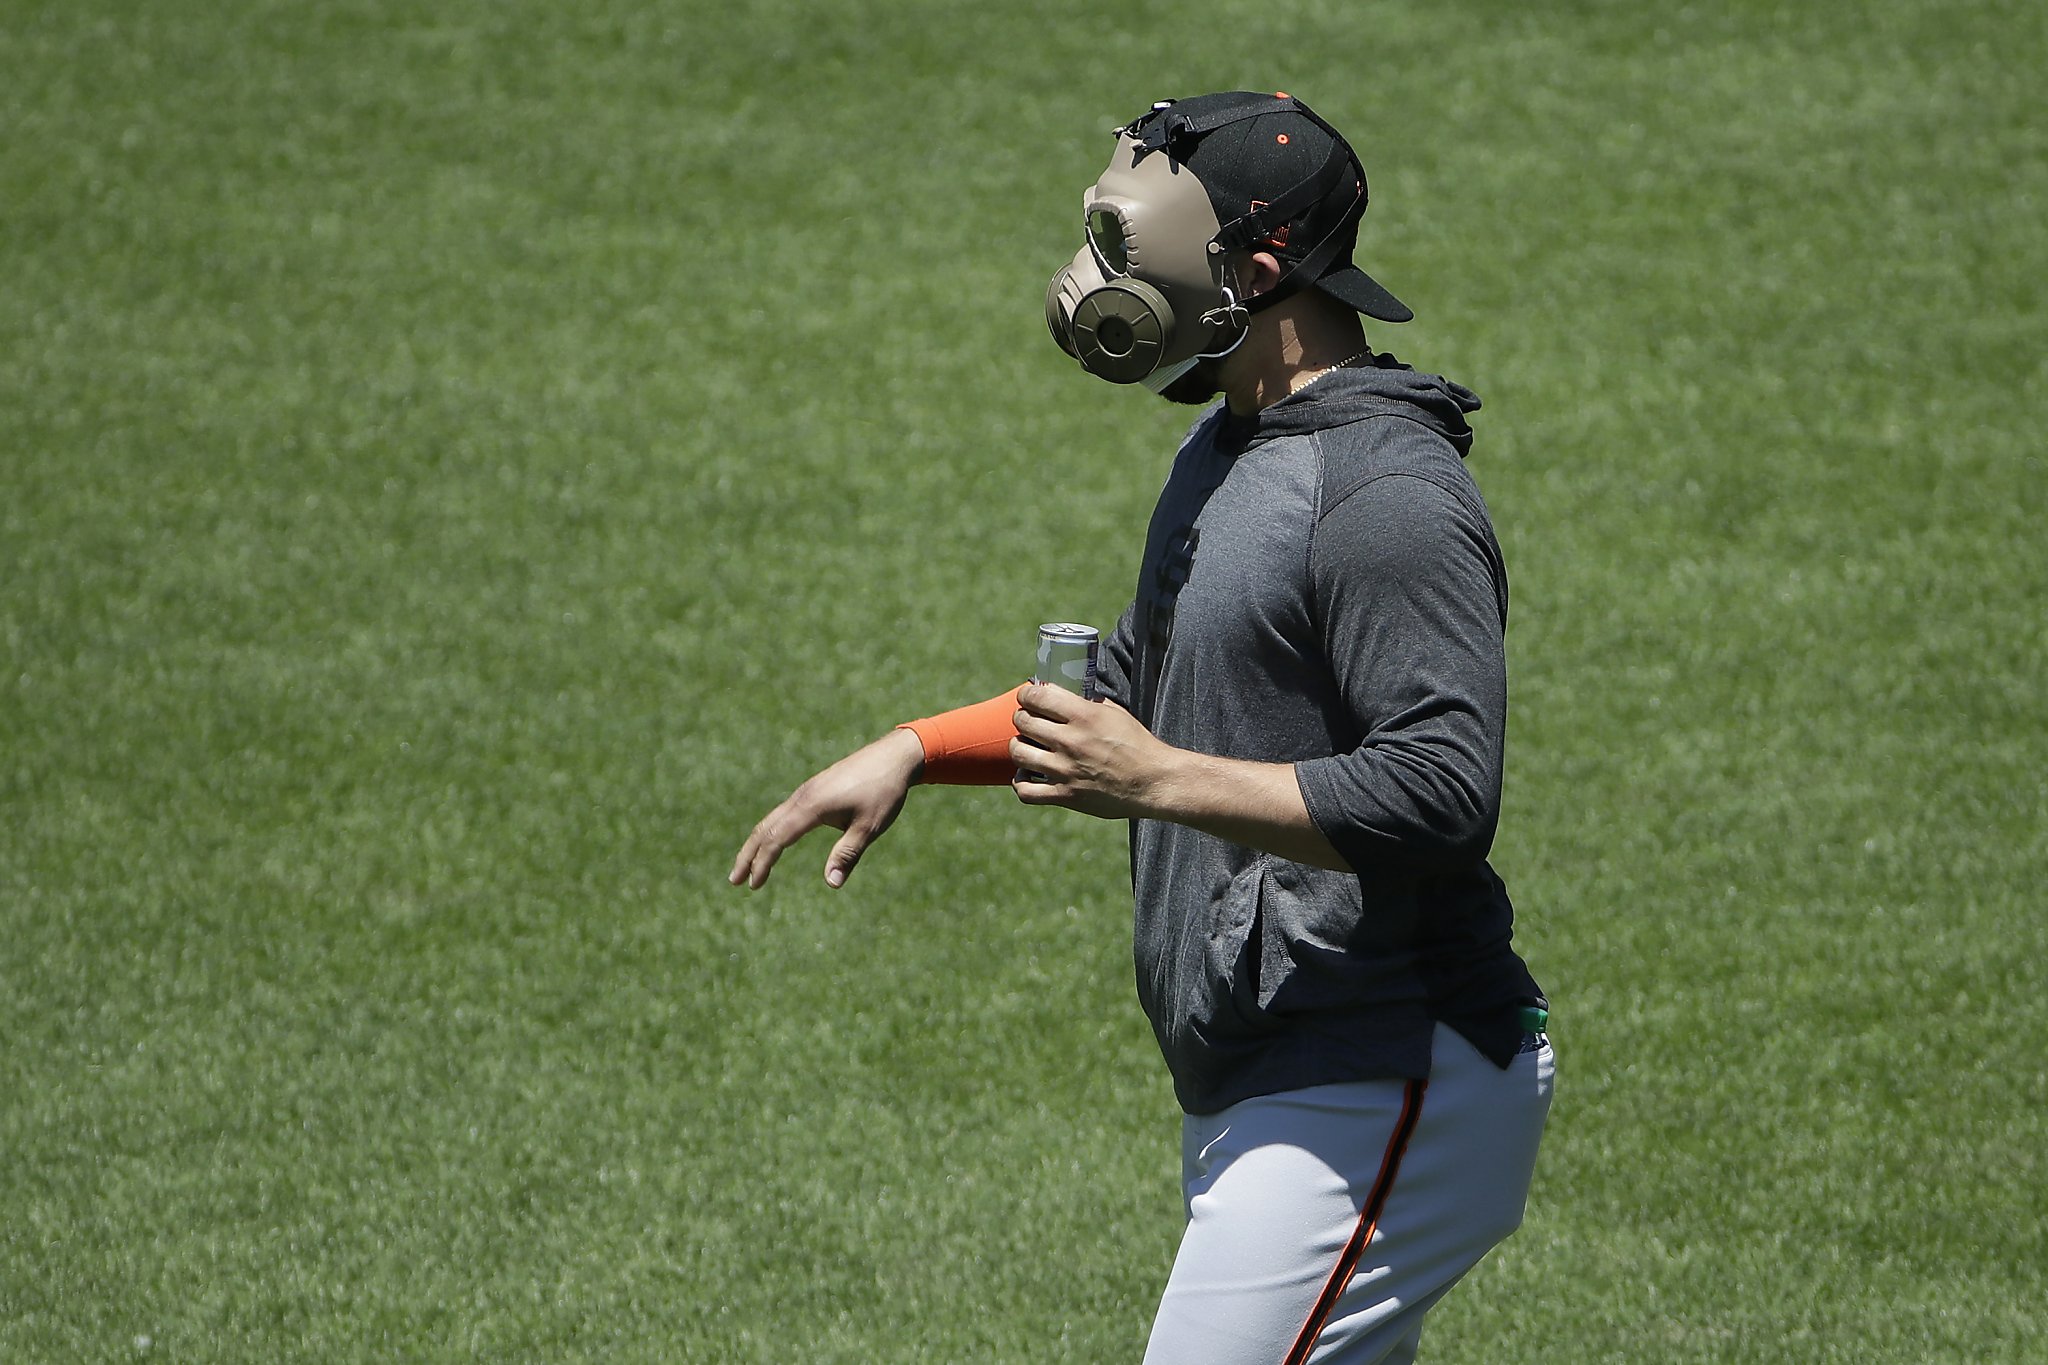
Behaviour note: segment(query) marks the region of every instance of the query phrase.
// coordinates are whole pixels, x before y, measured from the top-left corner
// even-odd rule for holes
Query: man
[[[844,831],[826,860],[826,881],[839,887],[918,781],[1010,781],[1020,800],[1130,821],[1138,988],[1182,1103],[1187,1227],[1151,1333],[1149,1365],[1412,1361],[1426,1311],[1521,1219],[1553,1080],[1544,999],[1510,944],[1512,909],[1486,858],[1498,818],[1505,719],[1506,576],[1485,507],[1463,464],[1476,396],[1368,349],[1359,315],[1404,322],[1411,312],[1349,259],[1367,196],[1363,168],[1336,130],[1292,97],[1233,93],[1160,104],[1120,131],[1111,164],[1083,201],[1088,243],[1048,290],[1053,336],[1091,373],[1197,404],[1224,395],[1188,434],[1155,509],[1134,603],[1102,646],[1099,701],[1038,684],[899,729],[814,776],[760,823],[739,853],[730,880],[760,887],[783,848],[821,824]]]

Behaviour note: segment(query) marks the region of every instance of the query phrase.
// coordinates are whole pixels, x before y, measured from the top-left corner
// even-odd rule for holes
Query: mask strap
[[[1320,167],[1281,195],[1223,226],[1216,235],[1216,242],[1226,251],[1248,247],[1271,237],[1274,232],[1320,200],[1336,183],[1350,161],[1349,150],[1341,140],[1333,138],[1328,154]]]
[[[1202,314],[1200,321],[1208,326],[1233,326],[1241,328],[1248,324],[1251,309],[1239,299],[1234,289],[1229,285],[1221,285],[1222,305]]]
[[[1365,205],[1365,194],[1361,192],[1338,225],[1300,261],[1289,268],[1271,290],[1250,299],[1239,306],[1249,313],[1256,313],[1277,304],[1319,278],[1344,247],[1347,229],[1352,228],[1362,215]]]
[[[1333,131],[1293,96],[1277,97],[1273,103],[1225,108],[1202,116],[1191,115],[1175,108],[1176,101],[1162,101],[1118,132],[1129,134],[1148,151],[1172,151],[1183,139],[1195,139],[1233,122],[1276,112],[1298,112],[1322,126],[1335,137]]]

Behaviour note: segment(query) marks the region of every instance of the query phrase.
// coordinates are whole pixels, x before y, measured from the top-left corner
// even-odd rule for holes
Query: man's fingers
[[[1055,784],[1031,779],[1021,774],[1012,780],[1012,789],[1021,803],[1035,805],[1057,803],[1064,789]]]
[[[818,825],[816,818],[797,817],[791,809],[792,802],[786,801],[758,823],[739,853],[729,880],[735,886],[744,884],[755,890],[761,887],[784,849]]]
[[[728,879],[731,884],[737,886],[745,884],[760,885],[753,877],[753,869],[763,842],[763,832],[767,823],[766,818],[754,827],[738,852]]]
[[[1055,736],[1061,727],[1062,723],[1020,708],[1011,718],[1020,735],[1041,741],[1041,745]]]
[[[873,830],[859,822],[854,822],[836,843],[828,856],[825,871],[825,881],[834,888],[842,886],[860,859],[873,837]]]
[[[1025,712],[1057,722],[1069,719],[1078,714],[1077,708],[1088,704],[1082,698],[1062,688],[1044,683],[1034,683],[1024,686],[1017,694],[1019,706]]]
[[[734,885],[744,884],[751,889],[759,889],[765,882],[780,853],[782,845],[764,835],[762,829],[758,828],[742,851],[740,863],[735,867]]]
[[[1067,775],[1065,756],[1030,744],[1019,738],[1011,741],[1009,755],[1018,770],[1011,783],[1014,792],[1020,801],[1026,804],[1053,804],[1066,790],[1061,784]]]
[[[1047,747],[1034,745],[1020,737],[1011,740],[1008,752],[1010,760],[1022,771],[1053,777],[1065,777],[1068,772],[1068,761],[1065,755]]]
[[[769,814],[757,826],[739,852],[728,882],[757,889],[764,885],[782,854],[805,835],[829,822],[806,810],[793,809],[793,799]],[[834,887],[842,886],[878,831],[872,821],[854,820],[834,846],[826,863],[826,881]]]
[[[758,889],[764,885],[787,843],[782,841],[769,840],[758,847],[749,873],[748,884],[751,889]]]

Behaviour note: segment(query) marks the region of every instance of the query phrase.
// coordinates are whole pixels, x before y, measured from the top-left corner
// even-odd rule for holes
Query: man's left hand
[[[1021,737],[1011,742],[1010,755],[1020,770],[1012,785],[1019,799],[1026,804],[1056,805],[1106,819],[1142,818],[1155,813],[1163,786],[1170,780],[1179,751],[1157,739],[1123,707],[1111,700],[1088,701],[1054,685],[1035,683],[1022,688],[1014,721]]]

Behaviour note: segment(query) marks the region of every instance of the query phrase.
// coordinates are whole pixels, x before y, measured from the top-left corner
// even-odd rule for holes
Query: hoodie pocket
[[[1209,1000],[1191,1003],[1195,1012],[1226,1034],[1267,1031],[1270,1026],[1262,1001],[1262,968],[1265,910],[1271,867],[1270,860],[1262,855],[1240,869],[1211,908],[1205,963]]]

